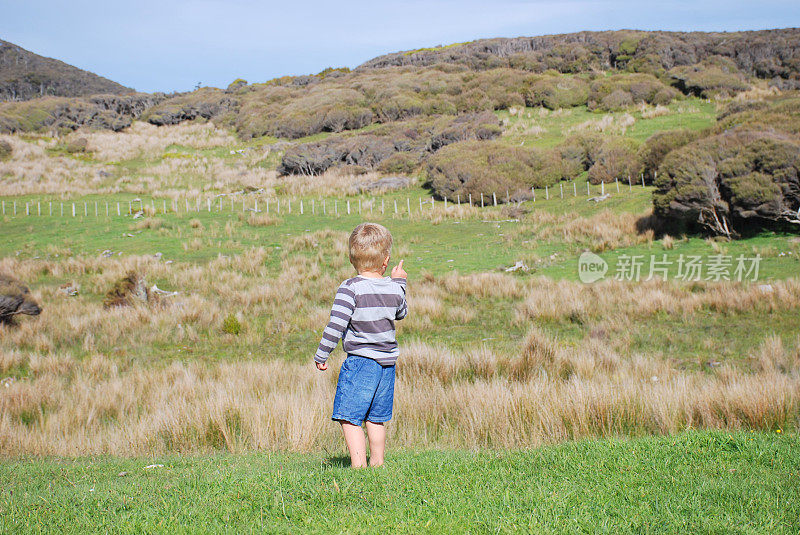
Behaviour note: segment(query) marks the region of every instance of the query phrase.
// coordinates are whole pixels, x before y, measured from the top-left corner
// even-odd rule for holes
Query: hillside
[[[90,72],[75,67],[58,60],[41,56],[8,42],[0,40],[0,101],[27,100],[43,96],[57,96],[74,97],[98,94],[113,94],[120,95],[134,92],[133,90]]]
[[[376,58],[355,69],[327,69],[315,75],[281,77],[258,84],[237,79],[224,89],[205,87],[191,92],[172,94],[44,98],[23,102],[0,103],[0,132],[45,132],[62,135],[79,129],[122,131],[138,120],[160,127],[198,121],[234,131],[240,140],[273,144],[282,138],[267,166],[282,175],[315,176],[325,172],[402,174],[419,177],[438,198],[478,198],[505,191],[506,202],[532,198],[531,188],[584,179],[595,185],[638,177],[657,186],[654,214],[675,233],[699,231],[732,237],[760,227],[795,228],[800,198],[800,143],[798,139],[800,67],[800,29],[787,29],[731,33],[615,31],[485,40],[397,53]],[[709,120],[684,124],[701,103],[714,105],[720,122],[714,128]],[[629,137],[638,121],[652,135]],[[699,176],[685,164],[695,160],[706,164]],[[775,156],[765,162],[757,157],[766,151]]]
[[[359,70],[399,66],[427,66],[446,63],[463,65],[472,69],[483,69],[503,67],[517,68],[537,72],[553,69],[563,72],[586,72],[592,70],[626,69],[633,72],[662,73],[676,67],[697,64],[709,57],[715,56],[732,59],[737,68],[750,75],[765,78],[793,79],[792,86],[797,87],[800,58],[800,28],[734,32],[676,32],[624,30],[620,31],[589,32],[533,37],[483,39],[470,42],[394,53],[377,57],[362,64]]]

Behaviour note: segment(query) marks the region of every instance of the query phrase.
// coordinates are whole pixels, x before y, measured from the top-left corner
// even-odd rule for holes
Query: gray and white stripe
[[[407,305],[405,297],[406,279],[385,277],[377,279],[358,276],[343,282],[337,290],[329,320],[314,358],[317,363],[324,363],[341,338],[345,353],[372,358],[384,366],[395,364],[399,353],[395,335],[395,321],[402,319],[407,315]]]

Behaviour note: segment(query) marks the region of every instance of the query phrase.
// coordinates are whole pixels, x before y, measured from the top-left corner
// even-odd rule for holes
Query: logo
[[[598,255],[588,251],[584,251],[580,256],[578,262],[578,272],[579,280],[584,283],[591,283],[603,278],[608,270],[608,265],[606,261]]]

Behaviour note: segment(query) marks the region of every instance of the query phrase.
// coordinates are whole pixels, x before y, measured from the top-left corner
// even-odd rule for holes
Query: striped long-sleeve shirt
[[[345,353],[372,358],[382,365],[386,366],[395,364],[398,356],[398,346],[395,336],[395,321],[403,318],[407,315],[406,290],[406,279],[385,277],[381,278],[369,278],[357,276],[343,282],[337,290],[331,312],[329,322],[323,333],[321,341],[314,357],[315,362],[324,363],[341,338]]]

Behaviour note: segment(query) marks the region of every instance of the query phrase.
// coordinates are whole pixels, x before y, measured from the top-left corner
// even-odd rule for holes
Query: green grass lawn
[[[404,533],[519,533],[797,533],[800,528],[800,438],[793,434],[731,432],[690,432],[675,436],[614,440],[587,440],[521,451],[388,451],[386,466],[380,469],[351,470],[343,453],[172,456],[141,459],[100,458],[7,460],[0,464],[0,531],[80,533],[110,531],[131,533],[217,531],[235,532]]]
[[[641,143],[658,131],[684,128],[698,130],[712,126],[716,118],[716,104],[702,99],[689,97],[681,100],[675,101],[668,105],[669,114],[648,118],[643,118],[641,111],[593,112],[583,105],[558,112],[549,112],[545,115],[539,115],[539,108],[525,108],[522,116],[513,116],[506,110],[497,111],[498,118],[508,121],[507,132],[501,139],[517,145],[523,142],[527,146],[534,146],[542,148],[554,147],[562,142],[573,133],[573,129],[586,122],[599,120],[606,115],[610,115],[616,121],[628,113],[634,117],[635,123],[625,129],[624,133],[612,128],[609,133],[622,134]],[[533,125],[541,126],[545,130],[535,135],[525,134],[524,130]]]

